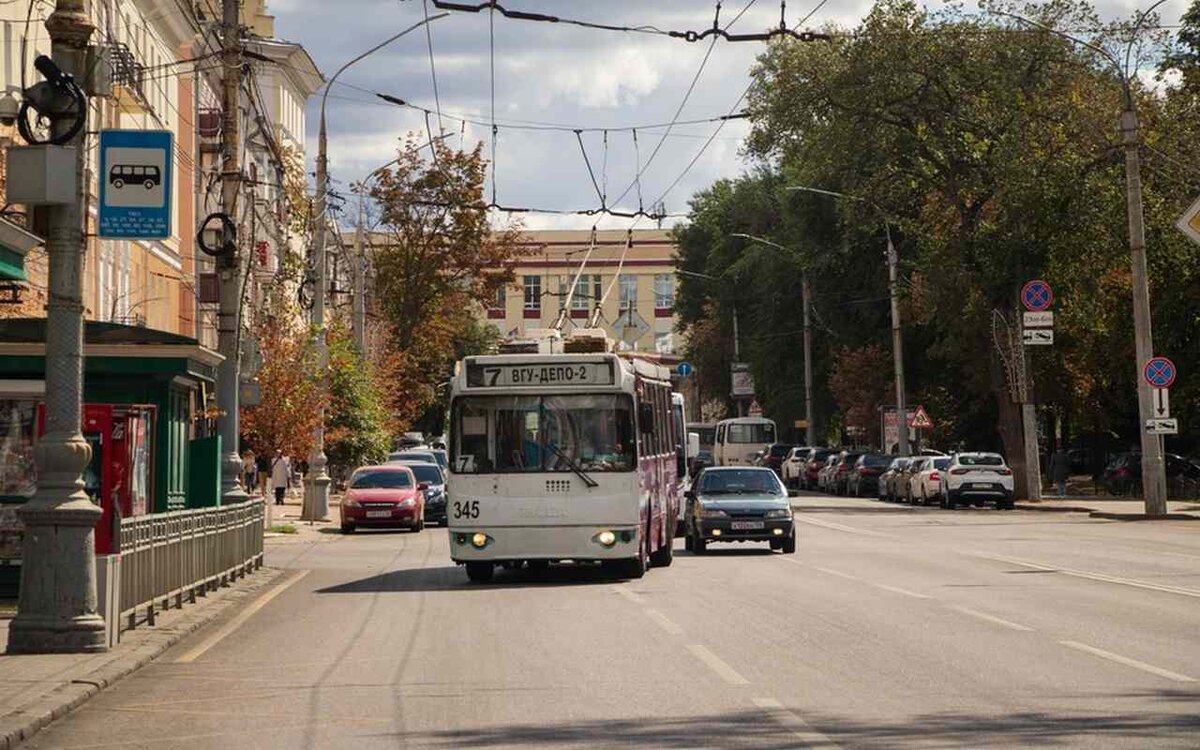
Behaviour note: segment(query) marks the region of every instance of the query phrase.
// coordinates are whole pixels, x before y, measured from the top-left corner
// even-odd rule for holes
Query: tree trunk
[[[1029,498],[1026,476],[1021,405],[1013,401],[1006,379],[1004,369],[997,355],[993,350],[990,360],[990,371],[993,390],[998,406],[998,429],[1004,446],[1003,453],[1013,473],[1014,483],[1014,497],[1018,499]]]

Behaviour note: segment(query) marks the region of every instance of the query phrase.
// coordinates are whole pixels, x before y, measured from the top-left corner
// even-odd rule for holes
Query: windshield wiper
[[[592,478],[556,445],[551,443],[548,447],[562,459],[567,464],[569,468],[581,478],[589,488],[594,488],[599,484]]]

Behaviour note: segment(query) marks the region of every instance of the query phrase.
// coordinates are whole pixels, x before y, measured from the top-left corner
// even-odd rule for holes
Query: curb
[[[245,585],[237,584],[217,593],[219,598],[207,605],[177,612],[180,618],[156,627],[143,626],[142,630],[127,631],[125,644],[129,650],[89,673],[79,675],[37,699],[33,704],[0,718],[0,750],[12,750],[31,738],[50,723],[67,715],[98,693],[150,663],[178,642],[221,616],[250,594],[268,586],[278,580],[286,572],[278,569],[261,568]],[[119,645],[112,651],[120,651],[123,646]]]
[[[1018,502],[1013,506],[1017,510],[1022,510],[1046,512],[1073,513],[1095,513],[1094,509],[1090,507],[1080,506],[1050,506]]]
[[[1161,515],[1148,515],[1144,513],[1121,513],[1101,511],[1092,511],[1089,515],[1094,518],[1127,521],[1200,521],[1200,516],[1190,514],[1178,513],[1168,513]]]

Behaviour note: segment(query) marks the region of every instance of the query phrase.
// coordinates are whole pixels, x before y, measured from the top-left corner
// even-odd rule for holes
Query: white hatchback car
[[[785,487],[799,487],[800,479],[807,468],[807,458],[810,448],[804,446],[792,447],[781,462],[781,476]]]
[[[927,456],[916,459],[919,463],[917,470],[910,474],[908,496],[912,504],[928,505],[940,497],[940,486],[946,469],[950,462],[950,457],[941,457]]]
[[[1014,483],[1012,470],[1008,467],[1000,454],[983,452],[957,453],[950,460],[941,482],[940,493],[942,507],[953,509],[959,505],[972,504],[980,506],[985,502],[995,501],[997,509],[1012,509],[1014,505]]]

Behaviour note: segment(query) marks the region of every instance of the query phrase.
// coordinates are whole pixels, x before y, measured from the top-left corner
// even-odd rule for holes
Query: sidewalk
[[[10,655],[5,653],[12,610],[0,610],[0,750],[8,750],[27,740],[50,722],[67,714],[97,693],[150,662],[186,636],[243,603],[274,583],[284,571],[263,568],[234,584],[210,593],[195,604],[159,613],[155,627],[145,626],[125,632],[119,645],[108,652],[95,654]]]
[[[329,504],[329,520],[310,522],[301,520],[303,500],[303,488],[291,488],[286,493],[284,506],[275,505],[273,495],[269,496],[266,503],[267,519],[265,537],[266,543],[270,544],[297,541],[313,541],[316,534],[327,535],[340,530],[340,516],[338,506],[340,495],[331,494]]]
[[[1104,496],[1074,496],[1058,497],[1054,495],[1044,495],[1040,502],[1030,501],[1017,501],[1016,508],[1020,510],[1088,513],[1091,517],[1118,520],[1152,520],[1145,513],[1145,506],[1143,500],[1136,498],[1116,498]],[[1168,515],[1159,520],[1200,520],[1200,500],[1168,501]]]

